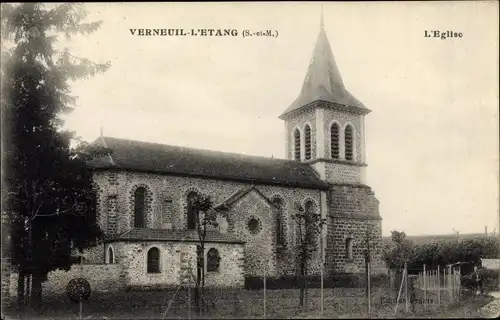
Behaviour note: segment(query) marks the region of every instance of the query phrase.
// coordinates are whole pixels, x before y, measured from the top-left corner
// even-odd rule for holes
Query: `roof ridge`
[[[195,151],[201,151],[215,154],[219,154],[232,155],[246,157],[257,158],[275,161],[291,162],[295,162],[297,165],[301,165],[305,167],[310,167],[307,164],[293,160],[280,158],[270,157],[258,155],[238,153],[234,152],[223,151],[207,149],[200,148],[194,147],[189,147],[171,144],[162,143],[139,140],[120,138],[106,136],[102,138],[104,143],[104,138],[130,142],[168,147],[178,148]],[[105,146],[107,149],[107,144]]]
[[[235,203],[244,197],[253,190],[258,193],[261,197],[273,207],[275,207],[275,206],[269,198],[265,195],[253,184],[249,185],[251,186],[244,187],[232,194],[227,198],[220,204],[215,207],[219,207],[224,206],[231,205]]]
[[[254,184],[249,185],[251,186],[245,186],[237,190],[224,200],[220,204],[215,207],[222,207],[220,206],[230,205],[234,203],[240,199],[254,188]]]
[[[108,137],[96,139],[92,144],[102,147],[104,143],[112,153],[112,157],[104,156],[97,159],[89,160],[87,164],[91,167],[97,169],[113,169],[143,171],[154,173],[201,177],[224,180],[228,179],[256,185],[266,184],[287,186],[291,187],[316,188],[324,189],[328,188],[328,184],[321,180],[309,164],[293,160],[242,154],[186,147],[150,142]]]

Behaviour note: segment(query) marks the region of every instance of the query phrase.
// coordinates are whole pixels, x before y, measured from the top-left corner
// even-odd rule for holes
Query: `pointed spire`
[[[299,97],[287,108],[280,118],[286,114],[299,109],[315,101],[325,101],[340,105],[353,107],[364,110],[369,112],[367,108],[358,100],[347,91],[344,84],[336,63],[324,27],[323,8],[321,6],[320,29],[307,72]]]
[[[100,137],[102,138],[104,136],[103,133],[103,126],[101,123],[100,130]]]

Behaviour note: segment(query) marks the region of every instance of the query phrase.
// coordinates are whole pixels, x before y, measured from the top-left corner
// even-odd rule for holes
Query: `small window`
[[[337,123],[333,123],[331,127],[331,156],[334,160],[339,158],[340,151],[339,144],[339,127]]]
[[[208,250],[207,255],[207,272],[219,272],[220,262],[220,257],[217,249],[213,248],[212,248]]]
[[[310,161],[312,152],[311,147],[311,129],[309,125],[306,125],[305,128],[305,159]]]
[[[255,218],[251,218],[248,222],[248,228],[251,234],[257,234],[260,230],[260,222],[259,220]]]
[[[147,254],[147,273],[160,273],[160,252],[158,248],[154,247],[150,249],[149,250]]]
[[[111,264],[115,263],[114,252],[113,248],[110,246],[109,245],[107,252],[107,261],[110,265]]]
[[[349,238],[347,239],[346,240],[345,248],[346,252],[346,256],[349,260],[353,259],[353,239],[351,238]]]
[[[301,141],[300,133],[299,129],[295,129],[294,134],[294,159],[298,161],[300,161],[301,155],[301,150],[300,139]]]
[[[348,125],[345,129],[345,159],[348,160],[353,160],[353,129],[351,125]]]

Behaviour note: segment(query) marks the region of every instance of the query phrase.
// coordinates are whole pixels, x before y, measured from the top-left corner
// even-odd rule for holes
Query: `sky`
[[[405,231],[408,235],[466,233],[499,231],[499,180],[498,115],[499,110],[498,49],[498,2],[333,2],[323,4],[324,26],[346,88],[372,111],[366,118],[367,184],[371,186],[380,202],[383,235],[388,236],[391,230]],[[78,97],[76,110],[66,118],[66,127],[73,130],[86,141],[92,141],[99,136],[101,128],[106,136],[263,156],[285,158],[284,123],[277,118],[298,96],[319,30],[321,5],[313,2],[247,3],[85,3],[89,21],[102,20],[102,27],[92,34],[61,42],[60,47],[67,46],[74,55],[89,58],[96,62],[110,61],[112,67],[104,74],[73,83],[73,93]],[[148,37],[132,36],[130,28],[238,29],[238,37]],[[426,30],[461,32],[464,37],[444,39],[423,37]],[[240,33],[244,30],[278,30],[278,37],[242,37]]]

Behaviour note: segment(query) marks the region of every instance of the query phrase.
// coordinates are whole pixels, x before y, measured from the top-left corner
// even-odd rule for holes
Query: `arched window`
[[[340,158],[339,157],[340,152],[339,143],[339,135],[340,131],[339,126],[337,123],[333,123],[331,127],[331,158],[336,159]]]
[[[145,226],[145,199],[146,191],[144,187],[140,187],[136,189],[134,196],[135,203],[134,212],[134,227],[137,228],[144,228]]]
[[[147,273],[160,273],[160,252],[158,248],[154,247],[147,252]]]
[[[207,272],[219,272],[220,260],[219,254],[217,249],[213,248],[212,248],[208,250],[207,255]]]
[[[110,246],[109,245],[107,252],[107,263],[111,264],[115,263],[114,252],[113,248]]]
[[[347,238],[346,241],[345,245],[346,255],[347,259],[353,259],[353,239],[351,238]]]
[[[353,129],[351,125],[347,125],[345,129],[345,159],[348,160],[353,160]]]
[[[300,161],[301,157],[301,145],[300,147],[301,142],[300,131],[297,127],[294,132],[294,159]]]
[[[308,202],[307,200],[305,204],[304,208],[305,206],[305,211],[308,213],[313,213],[314,209],[314,202],[312,200],[308,200]]]
[[[277,210],[276,217],[276,242],[279,246],[284,244],[284,233],[283,228],[284,230],[283,219],[283,203],[281,199],[277,197],[275,197],[272,201],[275,206]]]
[[[306,125],[305,128],[305,158],[306,160],[310,160],[312,151],[311,150],[311,129],[309,125]]]
[[[194,203],[197,197],[198,196],[196,192],[193,191],[188,194],[187,199],[188,204],[187,213],[187,228],[188,230],[192,230],[196,229],[196,215],[197,217],[196,209],[194,205]]]

